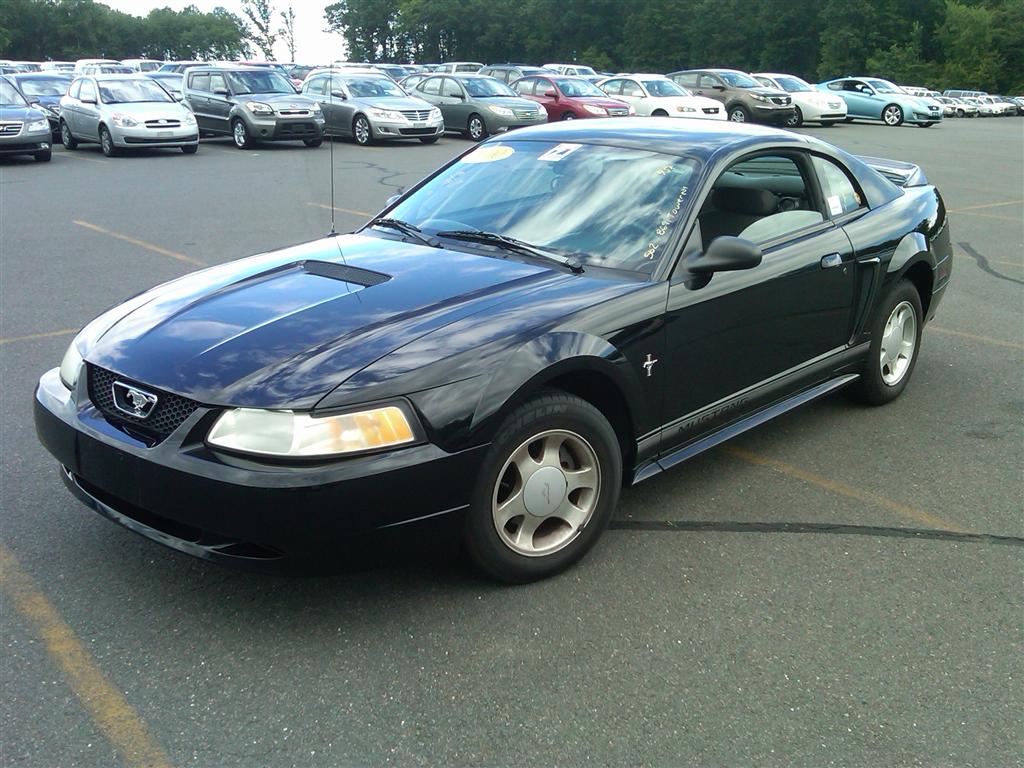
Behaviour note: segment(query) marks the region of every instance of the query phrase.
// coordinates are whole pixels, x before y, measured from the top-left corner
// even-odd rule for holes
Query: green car
[[[489,135],[504,132],[512,129],[546,122],[548,118],[546,110],[535,102],[521,97],[504,83],[492,77],[473,74],[459,74],[433,75],[416,84],[413,94],[440,108],[443,116],[445,131],[463,133],[474,141],[481,141]]]
[[[841,96],[847,104],[847,122],[857,119],[878,120],[893,128],[904,123],[927,127],[943,120],[942,107],[928,99],[923,100],[906,93],[898,86],[888,81],[872,77],[845,77],[818,84],[817,89]]]

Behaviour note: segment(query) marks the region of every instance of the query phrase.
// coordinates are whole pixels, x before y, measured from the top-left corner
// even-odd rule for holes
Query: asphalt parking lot
[[[490,585],[450,554],[381,553],[377,564],[316,577],[259,575],[221,568],[159,547],[105,521],[72,499],[34,435],[30,401],[37,376],[58,363],[75,330],[105,308],[136,292],[196,268],[310,239],[330,229],[329,149],[280,144],[242,153],[223,140],[206,140],[195,157],[168,151],[107,160],[96,147],[54,152],[52,163],[0,160],[0,369],[2,692],[0,699],[0,764],[12,766],[612,765],[1005,766],[1022,764],[1024,705],[1021,662],[1024,522],[1024,119],[950,120],[929,130],[855,124],[809,131],[854,152],[920,163],[945,196],[956,242],[954,281],[926,335],[914,378],[903,397],[886,408],[864,409],[838,395],[793,413],[624,493],[616,523],[582,564],[556,579],[515,589]],[[438,143],[361,148],[340,140],[334,147],[337,227],[349,231],[396,193],[469,144],[447,137]]]

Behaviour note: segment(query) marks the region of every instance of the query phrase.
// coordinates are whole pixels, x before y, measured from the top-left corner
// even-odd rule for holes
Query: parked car
[[[136,72],[130,67],[126,66],[119,64],[89,64],[76,71],[76,75],[97,75],[120,74],[135,74]]]
[[[99,143],[106,157],[118,156],[128,149],[151,148],[180,148],[185,155],[197,152],[199,139],[196,120],[191,112],[173,99],[162,86],[145,75],[136,73],[132,75],[90,75],[77,78],[60,101],[60,127],[62,143],[67,150],[75,150],[81,142]]]
[[[478,567],[498,580],[523,583],[565,570],[593,547],[615,512],[620,492],[773,417],[843,388],[870,406],[890,403],[905,392],[921,350],[923,327],[933,318],[948,286],[953,264],[950,229],[940,192],[910,163],[870,161],[903,179],[902,189],[857,157],[808,136],[760,127],[628,119],[551,124],[500,137],[457,157],[395,200],[359,231],[223,264],[164,284],[102,314],[74,337],[60,365],[42,374],[33,398],[36,432],[72,494],[105,517],[168,547],[220,562],[301,563],[312,550],[338,558],[338,542],[367,532],[447,514]]]
[[[423,72],[410,75],[404,78],[400,81],[400,85],[409,92],[419,83],[429,77],[431,73],[427,72]]]
[[[30,105],[16,85],[6,76],[0,76],[0,156],[15,155],[31,155],[37,162],[48,162],[51,158],[51,131],[47,114],[41,109]]]
[[[160,66],[158,72],[182,73],[187,69],[194,66],[201,66],[206,64],[206,62],[194,61],[176,61],[174,62],[167,62]]]
[[[12,81],[19,89],[27,102],[33,106],[37,106],[45,112],[50,124],[52,140],[57,141],[60,135],[60,100],[67,92],[74,78],[70,73],[63,73],[55,71],[41,71],[39,72],[10,75],[8,79]]]
[[[497,64],[482,67],[479,71],[479,74],[493,77],[509,84],[524,77],[535,75],[548,74],[554,74],[553,70],[527,65]]]
[[[994,103],[984,99],[987,97],[970,97],[966,96],[961,99],[967,103],[974,106],[978,111],[978,117],[992,117],[997,116],[999,112]]]
[[[984,105],[989,108],[979,113],[985,116],[1008,116],[1016,114],[1016,106],[991,95],[974,97],[974,101],[980,106]]]
[[[251,149],[257,142],[301,140],[308,147],[319,147],[322,143],[325,122],[323,112],[316,101],[297,92],[286,75],[269,68],[205,66],[189,68],[184,75],[183,102],[194,112],[202,134],[231,136],[236,146],[241,149]]]
[[[791,96],[784,91],[773,88],[766,88],[748,74],[733,69],[701,69],[675,72],[668,75],[675,83],[688,89],[695,94],[715,100],[723,104],[729,120],[736,122],[746,122],[750,121],[781,125],[789,122],[795,114]]]
[[[792,99],[794,110],[792,118],[786,123],[786,127],[798,127],[805,122],[819,122],[824,128],[846,119],[847,107],[845,101],[839,96],[824,93],[797,76],[779,73],[756,73],[751,75],[765,87],[788,93]]]
[[[1008,97],[1010,101],[1014,103],[1017,108],[1017,112],[1018,116],[1024,115],[1024,97],[1020,96],[1016,96],[1012,97]]]
[[[941,106],[936,102],[928,103],[905,93],[896,85],[883,79],[870,77],[846,77],[820,83],[817,88],[840,96],[846,101],[848,109],[848,120],[863,119],[881,121],[892,128],[905,123],[927,128],[943,119]]]
[[[124,65],[135,71],[144,73],[155,72],[163,66],[164,62],[156,60],[146,59],[138,58],[140,59],[126,59],[119,62]]]
[[[484,65],[478,62],[447,62],[440,65],[433,71],[447,73],[466,73],[468,74],[477,73]]]
[[[297,89],[301,88],[302,84],[308,75],[320,67],[309,65],[294,65],[288,69],[287,73],[292,83]]]
[[[1014,100],[1009,97],[998,95],[992,95],[987,98],[992,99],[1002,110],[1002,114],[1005,116],[1014,116],[1018,114],[1018,105]]]
[[[75,68],[74,62],[60,61],[48,61],[40,63],[40,71],[54,71],[73,72]]]
[[[362,73],[342,70],[338,72],[319,73],[306,80],[301,91],[304,95],[318,102],[325,118],[325,132],[330,135],[351,136],[359,144],[364,146],[379,140],[418,139],[424,143],[435,143],[444,131],[444,121],[440,109],[418,97],[410,96],[402,87],[384,74],[374,71]]]
[[[563,75],[572,76],[579,76],[593,80],[601,78],[595,70],[589,66],[574,64],[543,64],[544,69],[551,70]]]
[[[535,102],[522,98],[505,83],[487,76],[471,74],[433,75],[417,85],[413,93],[441,110],[443,117],[445,130],[466,135],[473,141],[480,141],[490,135],[547,121],[547,112]]]
[[[183,101],[183,96],[182,89],[184,76],[180,73],[168,72],[160,72],[158,71],[145,73],[146,76],[160,84],[177,101]]]
[[[569,120],[584,118],[625,117],[635,114],[635,109],[625,101],[608,97],[599,87],[582,77],[551,75],[528,76],[510,85],[520,96],[537,102],[545,108],[549,121]]]
[[[966,101],[967,100],[941,96],[936,98],[943,107],[943,113],[944,117],[977,117],[979,112],[977,105]]]
[[[632,106],[638,116],[672,117],[726,120],[726,113],[721,104],[714,100],[694,95],[663,75],[639,73],[616,76],[601,80],[597,84],[606,94],[615,99],[620,99]]]

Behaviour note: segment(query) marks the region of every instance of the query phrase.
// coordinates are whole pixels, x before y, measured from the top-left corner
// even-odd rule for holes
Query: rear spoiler
[[[866,156],[857,156],[860,160],[894,184],[900,187],[907,187],[922,186],[928,183],[923,170],[917,165],[900,161]]]

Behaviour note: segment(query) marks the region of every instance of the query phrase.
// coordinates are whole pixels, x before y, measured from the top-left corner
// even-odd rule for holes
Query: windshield
[[[21,79],[19,83],[24,94],[29,97],[63,96],[67,92],[71,79],[56,77],[51,78],[34,77]]]
[[[500,81],[489,78],[468,78],[460,81],[472,97],[490,97],[494,96],[511,97],[518,95],[505,84]]]
[[[568,97],[592,97],[605,98],[606,94],[595,85],[589,81],[580,79],[560,78],[554,80],[562,94]]]
[[[27,103],[15,87],[10,82],[5,79],[0,79],[0,107],[19,107],[17,108],[27,107]]]
[[[783,75],[775,78],[775,80],[782,89],[789,93],[809,91],[814,90],[810,84],[803,80],[795,76]]]
[[[510,141],[484,144],[436,176],[393,209],[389,215],[413,224],[432,236],[444,230],[481,230],[519,239],[556,254],[578,257],[584,265],[609,267],[650,274],[661,259],[674,225],[684,216],[689,204],[689,191],[698,163],[692,159],[649,151],[597,145],[535,141]],[[450,247],[467,247],[446,241]]]
[[[100,99],[105,104],[152,102],[169,102],[173,100],[162,87],[148,78],[135,80],[102,80],[98,81]]]
[[[651,96],[660,97],[667,97],[690,96],[691,94],[679,85],[670,80],[646,80],[641,82]]]
[[[357,98],[378,97],[407,97],[405,91],[396,83],[386,76],[366,76],[364,77],[347,77],[341,78],[348,88],[352,96]]]
[[[588,66],[575,66],[574,68],[577,74],[583,76],[596,76],[596,73],[594,69]]]
[[[226,72],[226,76],[235,94],[261,94],[278,93],[295,94],[296,90],[285,76],[276,70],[267,69],[263,71]]]
[[[904,93],[904,91],[894,84],[885,80],[877,79],[873,79],[864,81],[879,93],[890,93],[897,94]]]
[[[743,88],[749,88],[762,87],[755,79],[741,72],[719,71],[714,72],[730,85]]]
[[[483,65],[478,63],[463,63],[455,66],[454,71],[458,73],[464,72],[473,73],[477,72],[481,69]]]

